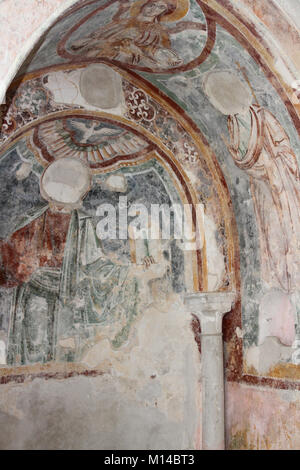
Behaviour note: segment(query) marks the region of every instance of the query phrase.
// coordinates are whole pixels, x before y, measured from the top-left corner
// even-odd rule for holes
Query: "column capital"
[[[186,294],[184,302],[190,312],[194,314],[199,318],[201,327],[201,335],[213,335],[222,333],[222,320],[224,315],[231,310],[235,302],[236,294],[235,292],[200,292],[194,293]]]

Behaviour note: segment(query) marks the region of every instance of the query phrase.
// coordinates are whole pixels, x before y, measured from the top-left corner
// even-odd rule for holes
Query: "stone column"
[[[224,398],[224,376],[223,353],[222,326],[223,316],[230,311],[234,303],[235,297],[235,293],[231,292],[219,292],[205,293],[200,292],[185,295],[185,304],[190,312],[194,314],[199,318],[201,327],[201,354],[202,376],[202,448],[208,450],[221,450],[225,449]]]

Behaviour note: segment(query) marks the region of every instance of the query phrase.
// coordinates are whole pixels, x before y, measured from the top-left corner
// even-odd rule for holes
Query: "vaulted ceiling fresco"
[[[2,113],[1,150],[1,216],[2,222],[0,248],[2,252],[1,303],[0,334],[7,350],[2,375],[8,376],[13,368],[54,361],[74,363],[82,371],[101,337],[109,338],[111,348],[116,351],[129,346],[137,319],[141,316],[148,297],[160,296],[156,283],[161,283],[165,293],[173,292],[182,311],[182,294],[187,291],[237,291],[238,300],[234,310],[225,322],[228,378],[256,383],[266,379],[280,387],[300,378],[300,314],[296,308],[299,303],[300,268],[299,257],[300,212],[299,161],[299,120],[293,105],[263,56],[234,24],[229,24],[217,10],[200,0],[96,0],[80,1],[53,25],[21,68],[7,95],[7,103]],[[147,250],[121,240],[110,245],[106,239],[100,247],[97,231],[99,201],[116,206],[120,194],[127,197],[127,203],[192,205],[192,222],[195,226],[197,204],[202,206],[201,245],[191,253],[173,240]],[[82,162],[88,168],[91,180],[88,191],[79,195],[81,206],[53,213],[53,200],[42,187],[42,177],[52,165],[63,159]],[[132,270],[144,256],[149,262],[156,257],[152,274],[144,270],[140,286]],[[277,360],[269,364],[264,353],[272,336]],[[32,326],[37,311],[45,311],[48,322]],[[74,166],[74,175],[82,175]]]

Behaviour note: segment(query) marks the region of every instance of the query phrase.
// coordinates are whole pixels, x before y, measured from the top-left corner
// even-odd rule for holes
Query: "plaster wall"
[[[0,387],[0,420],[1,426],[0,449],[60,449],[64,450],[77,449],[89,450],[100,449],[132,450],[137,449],[180,449],[193,448],[193,437],[187,433],[186,423],[181,418],[173,419],[160,409],[156,402],[162,397],[156,380],[143,387],[123,379],[105,375],[93,378],[79,377],[63,380],[47,380],[39,379],[27,384],[9,384]]]
[[[107,340],[100,341],[89,352],[84,359],[86,369],[84,374],[65,379],[55,379],[37,378],[27,375],[24,384],[12,382],[0,385],[0,449],[175,449],[192,449],[199,448],[201,440],[201,417],[200,356],[190,324],[190,319],[173,297],[173,304],[158,308],[154,304],[146,309],[143,317],[136,323],[132,347],[113,352]],[[97,372],[92,368],[100,363]],[[43,372],[50,371],[46,364]],[[67,367],[61,376],[66,375]]]
[[[243,384],[231,383],[227,383],[225,408],[226,414],[227,448],[234,450],[288,450],[300,448],[300,392],[293,390],[278,390],[262,387],[254,387]]]
[[[67,8],[76,2],[73,0],[26,0],[21,3],[17,0],[2,0],[0,3],[0,18],[1,40],[2,44],[0,54],[0,101],[3,101],[7,87],[14,77],[18,69],[30,51],[38,41],[42,35],[51,25]]]
[[[155,385],[153,380],[152,398],[146,407],[141,398],[146,392],[136,390],[136,396],[129,397],[124,391],[129,386],[121,379],[105,375],[97,377],[76,377],[64,380],[51,380],[37,379],[26,384],[12,384],[2,385],[0,389],[0,422],[5,424],[5,432],[0,433],[0,449],[167,449],[190,448],[190,442],[183,421],[170,420],[155,404]],[[272,390],[263,387],[259,388],[235,383],[226,383],[226,447],[232,450],[266,450],[299,449],[300,445],[300,393],[292,390]],[[201,419],[197,424],[197,440],[199,449],[201,440]],[[201,403],[201,392],[199,388],[199,403]],[[187,447],[181,447],[184,442]]]

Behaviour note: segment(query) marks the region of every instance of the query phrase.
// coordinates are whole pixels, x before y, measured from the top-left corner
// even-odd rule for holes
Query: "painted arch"
[[[219,263],[224,262],[224,274],[217,290],[237,290],[239,298],[234,311],[225,321],[224,333],[228,351],[227,368],[228,377],[234,380],[245,380],[251,383],[269,383],[285,389],[299,378],[298,364],[292,358],[292,346],[296,333],[292,327],[298,303],[298,267],[286,276],[296,279],[291,288],[263,275],[266,252],[262,250],[263,240],[270,240],[264,231],[273,228],[259,220],[262,211],[258,193],[245,170],[236,165],[226,145],[230,137],[226,118],[210,102],[204,90],[204,78],[213,72],[226,72],[238,77],[252,93],[252,103],[265,113],[264,127],[268,125],[276,143],[283,139],[286,145],[285,150],[292,160],[292,170],[287,169],[287,161],[283,161],[282,172],[287,171],[285,178],[291,178],[297,187],[299,151],[299,106],[293,99],[292,83],[286,83],[274,66],[274,50],[251,24],[247,24],[238,10],[233,9],[230,2],[201,1],[169,2],[171,8],[155,22],[156,31],[152,38],[143,17],[136,25],[134,18],[148,2],[129,2],[126,8],[120,1],[96,1],[76,2],[56,20],[21,69],[7,94],[7,102],[3,117],[1,154],[2,158],[22,140],[27,151],[41,156],[42,149],[50,143],[38,144],[38,137],[45,122],[63,121],[68,116],[76,117],[92,116],[126,126],[150,143],[132,154],[132,161],[138,161],[140,151],[153,151],[152,146],[162,155],[168,155],[171,167],[177,170],[199,203],[204,204],[206,216],[215,229],[215,244]],[[81,73],[96,64],[109,67],[121,78],[122,102],[119,109],[104,110],[79,98]],[[271,316],[274,327],[271,336],[279,338],[281,359],[275,364],[263,364],[264,322],[272,309],[272,297],[280,305]],[[284,338],[277,332],[283,324],[275,325],[279,317],[289,327]],[[197,258],[201,266],[199,278],[204,279],[203,267],[206,256],[203,249]],[[117,153],[114,162],[123,169],[122,159],[127,160]],[[198,283],[199,290],[208,290],[207,281]],[[289,192],[285,196],[286,208],[291,207]],[[70,97],[63,102],[61,89]],[[143,116],[143,101],[148,105]],[[5,376],[12,374],[11,370],[4,372]],[[300,210],[295,201],[294,211]],[[140,35],[136,42],[134,34]],[[285,235],[279,234],[281,242]],[[284,191],[290,191],[285,184]],[[105,49],[105,40],[109,47]]]

